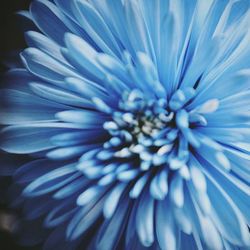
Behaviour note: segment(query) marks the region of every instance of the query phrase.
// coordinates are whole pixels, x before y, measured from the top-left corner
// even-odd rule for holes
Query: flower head
[[[11,70],[7,75],[12,81],[4,93],[4,106],[1,121],[8,126],[2,130],[3,141],[0,148],[10,153],[29,154],[33,160],[17,169],[14,174],[15,181],[23,187],[22,196],[27,205],[25,211],[29,226],[31,219],[41,221],[48,230],[40,232],[34,243],[42,241],[50,234],[45,243],[45,248],[52,249],[58,244],[74,249],[88,244],[91,249],[140,249],[147,246],[153,249],[235,249],[239,247],[248,247],[250,242],[249,191],[250,128],[249,103],[250,55],[249,2],[242,0],[235,1],[165,0],[148,1],[144,0],[62,0],[46,1],[38,0],[32,2],[29,13],[21,13],[28,19],[32,20],[40,31],[26,31],[27,48],[20,54],[24,68]]]

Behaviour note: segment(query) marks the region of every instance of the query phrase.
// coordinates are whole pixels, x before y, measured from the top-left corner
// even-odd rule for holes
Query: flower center
[[[149,100],[145,98],[142,92],[138,90],[134,90],[129,93],[125,93],[119,104],[119,110],[112,114],[113,120],[104,123],[104,128],[110,133],[111,139],[103,145],[105,149],[113,151],[113,156],[122,159],[133,159],[139,163],[141,170],[147,170],[151,167],[164,165],[168,163],[170,168],[177,169],[184,165],[188,159],[190,145],[199,146],[192,133],[191,127],[195,127],[196,121],[190,123],[188,113],[183,107],[194,94],[192,90],[188,89],[188,91],[177,91],[168,102],[164,99],[155,99]]]

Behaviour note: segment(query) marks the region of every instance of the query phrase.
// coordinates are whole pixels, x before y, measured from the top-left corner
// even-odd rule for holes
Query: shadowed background
[[[20,22],[17,19],[15,12],[19,10],[28,9],[29,4],[32,0],[5,0],[1,2],[0,15],[1,36],[0,41],[0,62],[1,60],[0,69],[0,75],[6,70],[6,66],[4,66],[3,61],[10,61],[6,58],[11,58],[11,51],[14,51],[14,55],[16,54],[15,52],[25,47],[24,41],[20,26]],[[6,203],[6,187],[10,184],[10,179],[6,178],[0,178],[0,250],[24,250],[28,248],[22,248],[17,246],[15,238],[12,237],[9,231],[11,225],[15,219],[13,212],[8,209]]]
[[[9,52],[14,51],[22,49],[25,45],[25,44],[21,30],[21,26],[19,21],[15,14],[18,11],[28,9],[30,1],[32,0],[5,0],[1,2],[0,15],[1,38],[0,41],[0,51],[1,61],[2,61],[3,57],[6,57]],[[3,66],[1,62],[1,72],[2,70],[3,72]]]

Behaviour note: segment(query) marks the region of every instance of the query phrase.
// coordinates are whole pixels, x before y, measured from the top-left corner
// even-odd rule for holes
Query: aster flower
[[[31,155],[32,160],[16,169],[14,175],[14,181],[24,188],[16,203],[24,206],[26,226],[32,234],[32,243],[45,242],[44,249],[86,249],[142,249],[146,246],[150,249],[236,249],[249,247],[250,203],[249,193],[250,125],[250,60],[249,1],[212,0],[208,1],[194,0],[157,0],[153,1],[139,0],[61,0],[47,1],[38,0],[32,2],[29,12],[21,12],[27,23],[32,21],[38,30],[25,32],[28,47],[20,54],[24,67],[10,70],[6,75],[10,82],[2,93],[4,97],[1,112],[1,122],[7,126],[2,130],[1,148],[10,153]]]

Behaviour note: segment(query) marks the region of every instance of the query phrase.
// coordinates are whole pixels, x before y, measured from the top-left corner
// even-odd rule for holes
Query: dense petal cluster
[[[2,124],[7,125],[1,132],[2,139],[1,148],[9,153],[30,155],[31,161],[16,168],[13,174],[14,180],[18,185],[13,191],[18,198],[15,203],[24,207],[23,233],[32,231],[32,239],[25,234],[20,241],[30,244],[44,243],[44,249],[87,249],[159,249],[174,250],[197,249],[226,250],[250,247],[249,227],[250,223],[250,83],[250,4],[248,0],[156,0],[152,1],[140,0],[34,0],[28,12],[20,12],[28,30],[25,35],[28,46],[21,54],[23,68],[12,69],[7,73],[0,114]]]

